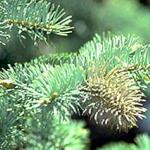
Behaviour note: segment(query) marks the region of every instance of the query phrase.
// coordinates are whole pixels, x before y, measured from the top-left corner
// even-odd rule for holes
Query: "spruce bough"
[[[82,47],[75,53],[66,53],[52,54],[34,59],[27,63],[16,63],[14,66],[8,65],[8,69],[3,69],[0,73],[0,143],[1,149],[15,149],[19,148],[26,149],[69,149],[68,146],[74,149],[83,149],[87,141],[88,132],[84,129],[82,124],[77,125],[71,122],[71,115],[75,113],[82,115],[87,115],[97,123],[107,126],[112,130],[125,131],[137,126],[137,119],[144,119],[144,112],[147,110],[142,106],[145,99],[144,92],[150,81],[150,45],[143,45],[139,38],[132,36],[118,36],[109,34],[100,36],[96,34],[93,39]],[[59,35],[66,35],[71,32],[72,27],[68,26],[71,21],[69,16],[63,19],[64,11],[43,0],[39,1],[33,0],[29,1],[7,0],[2,0],[0,3],[1,14],[0,23],[0,42],[2,47],[6,44],[9,39],[11,30],[14,26],[18,28],[18,36],[22,37],[22,32],[27,32],[35,44],[39,40],[46,40],[45,36],[52,32]],[[70,138],[66,138],[65,134],[70,135]],[[60,142],[63,138],[65,142]],[[75,135],[76,141],[73,140]],[[22,12],[18,11],[22,8]]]

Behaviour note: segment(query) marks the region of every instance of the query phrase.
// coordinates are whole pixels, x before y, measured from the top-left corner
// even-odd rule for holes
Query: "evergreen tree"
[[[58,150],[62,149],[69,150],[86,149],[88,131],[84,128],[84,124],[70,121],[72,114],[76,113],[80,115],[87,115],[97,123],[108,127],[113,130],[122,131],[127,131],[132,128],[137,126],[137,119],[143,119],[146,109],[142,106],[145,99],[144,92],[150,81],[150,45],[143,45],[139,38],[132,36],[116,36],[109,33],[102,36],[96,34],[93,39],[82,47],[75,53],[67,53],[51,54],[47,56],[42,56],[25,63],[17,63],[12,66],[8,64],[8,69],[3,69],[0,73],[0,149],[5,150],[13,149]],[[10,38],[13,28],[17,29],[17,36],[21,39],[27,34],[36,45],[40,39],[47,42],[47,37],[51,33],[64,36],[71,32],[72,27],[70,27],[71,17],[64,17],[65,13],[63,9],[43,0],[1,0],[0,5],[0,42],[2,47],[6,45]]]

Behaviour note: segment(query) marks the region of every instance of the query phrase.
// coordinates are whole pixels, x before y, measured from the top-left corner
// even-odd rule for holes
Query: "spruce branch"
[[[64,122],[60,122],[57,116],[53,117],[46,111],[42,112],[35,115],[34,114],[34,119],[30,118],[29,117],[26,123],[26,131],[21,138],[22,142],[27,144],[26,149],[29,150],[43,149],[47,150],[52,149],[56,150],[67,149],[75,150],[80,149],[84,149],[86,144],[88,143],[88,138],[87,140],[88,135],[88,131],[85,129],[84,128],[84,123],[82,122],[68,121]]]
[[[81,64],[83,66],[87,67],[87,71],[90,67],[90,66],[95,65],[99,67],[107,64],[107,69],[110,70],[117,66],[123,69],[123,68],[128,70],[131,74],[135,80],[138,85],[143,91],[150,81],[149,74],[150,76],[150,71],[149,67],[150,61],[150,46],[142,44],[142,43],[138,37],[129,35],[127,36],[122,36],[124,35],[119,36],[113,35],[109,33],[107,35],[103,34],[104,35],[100,37],[100,36],[96,34],[92,41],[91,41],[87,43],[79,50],[79,54],[77,59],[77,63]]]
[[[11,132],[15,134],[14,140],[18,139],[17,134],[22,134],[22,130],[28,133],[29,128],[25,126],[28,117],[32,120],[35,116],[41,114],[41,116],[48,114],[50,118],[57,115],[61,123],[70,119],[72,112],[79,113],[79,107],[83,109],[83,114],[87,114],[94,118],[96,122],[105,125],[107,125],[111,128],[118,130],[124,130],[126,131],[135,126],[137,126],[137,119],[140,118],[140,119],[144,118],[143,112],[144,113],[146,109],[144,109],[142,103],[145,97],[140,90],[141,85],[143,85],[143,81],[147,84],[149,81],[149,46],[138,45],[138,39],[129,35],[128,37],[111,35],[99,37],[97,34],[92,41],[86,44],[76,53],[53,54],[47,57],[43,56],[33,60],[30,62],[22,64],[14,64],[14,66],[9,65],[7,69],[0,70],[0,96],[7,106],[7,102],[11,101],[13,105],[7,109],[0,109],[4,115],[6,110],[14,110],[14,122],[10,123],[6,121],[7,126],[5,131],[6,135]],[[8,143],[9,139],[3,136],[3,143]],[[19,127],[13,127],[17,124],[19,120]],[[3,118],[2,120],[3,124],[5,121]],[[42,135],[42,132],[37,133]]]
[[[83,110],[83,115],[87,114],[98,123],[120,131],[127,131],[131,128],[138,125],[136,120],[145,118],[143,114],[146,110],[143,106],[142,102],[146,100],[140,88],[142,88],[150,83],[150,45],[144,45],[134,36],[117,36],[109,34],[101,36],[96,34],[93,40],[84,45],[77,53],[68,53],[54,54],[47,57],[40,57],[29,62],[29,63],[9,65],[7,69],[1,69],[0,74],[0,149],[19,149],[17,148],[27,149],[83,149],[87,135],[87,131],[83,129],[83,124],[72,123],[70,120],[72,113],[80,113],[79,107]],[[47,42],[46,35],[53,33],[58,35],[65,36],[72,31],[70,26],[71,20],[71,16],[65,17],[65,11],[58,6],[43,0],[0,0],[0,45],[5,45],[10,38],[11,33],[13,29],[17,29],[17,35],[20,39],[25,38],[24,33],[27,33],[36,45],[38,40],[43,40]],[[146,144],[150,141],[146,138],[141,137]]]
[[[128,35],[129,36],[117,35],[119,36],[109,33],[100,36],[96,34],[94,38],[90,42],[86,43],[83,47],[80,48],[79,53],[81,58],[79,58],[80,62],[87,65],[97,63],[101,65],[105,65],[106,63],[111,61],[108,66],[109,70],[117,66],[120,67],[124,67],[130,65],[146,65],[150,64],[150,49],[149,45],[143,45],[139,37]]]
[[[135,126],[137,126],[137,118],[143,119],[144,117],[143,112],[147,111],[143,107],[141,102],[145,101],[143,98],[144,94],[142,94],[139,88],[131,77],[130,77],[128,72],[119,70],[118,68],[114,68],[114,69],[108,72],[102,69],[96,73],[98,68],[97,67],[94,71],[89,73],[93,74],[87,79],[86,84],[87,85],[83,86],[83,90],[88,96],[87,95],[88,99],[86,103],[85,101],[84,108],[84,114],[88,114],[89,115],[97,121],[95,122],[102,124],[102,125],[106,125],[113,129],[119,130],[120,131],[122,130],[127,131],[131,128]]]
[[[56,66],[54,67],[48,64],[42,64],[30,65],[27,63],[23,64],[17,64],[13,67],[9,66],[9,70],[3,70],[0,74],[0,78],[3,84],[4,89],[7,85],[11,85],[5,82],[8,81],[13,81],[13,85],[15,85],[16,86],[11,89],[6,90],[7,94],[5,92],[5,95],[11,97],[15,99],[21,103],[25,102],[25,104],[28,110],[35,109],[41,109],[46,106],[49,108],[52,113],[56,114],[60,112],[62,112],[60,116],[63,116],[60,118],[68,118],[65,116],[71,116],[71,112],[79,112],[80,102],[80,95],[82,95],[82,93],[78,88],[79,85],[84,81],[85,77],[85,72],[83,68],[79,66],[75,66],[74,64],[65,64],[60,66]],[[18,91],[20,93],[14,95],[14,93]],[[2,95],[4,96],[4,92]]]
[[[54,6],[54,4],[49,3],[45,0],[39,0],[41,1],[33,0],[29,0],[31,1],[25,0],[2,0],[0,3],[0,11],[1,9],[0,16],[1,14],[0,21],[0,37],[3,37],[0,41],[1,44],[5,45],[7,40],[8,41],[10,37],[10,33],[14,26],[18,28],[18,32],[17,37],[18,35],[21,40],[21,38],[25,38],[23,32],[27,32],[30,37],[34,42],[36,45],[37,39],[38,39],[46,41],[46,39],[45,34],[50,35],[48,34],[53,33],[58,35],[65,36],[71,32],[72,27],[69,25],[71,21],[71,16],[65,17],[65,13],[63,9],[60,9],[60,6]]]
[[[35,107],[40,108],[44,106],[44,105],[48,107],[54,116],[55,115],[59,113],[63,118],[67,118],[64,116],[69,116],[74,112],[79,112],[77,107],[81,107],[80,104],[80,96],[82,93],[78,88],[79,85],[84,81],[85,75],[83,68],[78,66],[78,67],[72,64],[63,64],[65,65],[57,66],[49,68],[49,71],[44,72],[34,80],[33,81],[30,87],[32,89],[30,95],[31,93],[31,97],[34,97],[34,101],[30,102],[31,104],[32,102],[31,107]],[[39,94],[33,95],[33,90],[34,91]],[[30,89],[26,89],[29,90],[30,92]]]
[[[51,54],[48,56],[43,56],[32,60],[31,63],[36,64],[40,62],[45,63],[49,63],[54,66],[58,64],[68,63],[72,63],[74,64],[83,66],[87,70],[93,65],[102,66],[106,64],[106,61],[108,64],[108,70],[110,70],[117,66],[121,68],[121,67],[125,69],[129,68],[128,70],[133,76],[138,85],[142,88],[142,91],[147,86],[150,80],[149,76],[150,72],[149,66],[150,62],[150,46],[142,44],[142,43],[139,37],[129,35],[127,36],[120,35],[120,36],[113,35],[110,33],[106,34],[102,34],[104,35],[100,36],[96,34],[93,39],[80,48],[78,52],[74,53],[61,53]]]

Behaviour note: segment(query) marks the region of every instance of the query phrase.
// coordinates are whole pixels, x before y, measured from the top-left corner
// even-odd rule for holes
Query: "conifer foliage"
[[[60,6],[56,6],[53,4],[49,3],[44,0],[36,1],[38,0],[27,0],[21,1],[23,0],[2,0],[0,3],[0,26],[1,32],[0,37],[2,38],[0,41],[1,44],[5,45],[7,40],[9,40],[10,36],[10,31],[14,28],[12,27],[17,27],[18,31],[17,37],[18,35],[20,39],[21,38],[25,38],[23,33],[26,32],[33,40],[36,45],[37,39],[46,40],[45,35],[45,31],[47,35],[51,33],[52,33],[64,36],[65,36],[72,31],[69,29],[73,28],[68,25],[71,21],[71,16],[65,17],[64,18],[65,13],[63,9],[60,9]]]
[[[103,147],[97,150],[149,150],[150,148],[150,136],[147,134],[142,134],[144,135],[140,135],[136,137],[134,141],[135,141],[135,144],[129,144],[124,142],[116,143],[112,143]]]
[[[144,91],[150,81],[150,46],[142,44],[138,38],[134,36],[116,36],[109,33],[101,36],[97,35],[89,42],[79,49],[77,53],[50,54],[49,56],[42,56],[24,64],[17,63],[12,66],[8,65],[8,69],[3,69],[0,73],[0,149],[39,149],[52,150],[60,149],[71,150],[84,149],[88,142],[87,138],[88,132],[83,128],[84,124],[71,122],[71,115],[75,113],[82,115],[87,115],[97,123],[107,126],[108,125],[110,129],[122,131],[127,131],[133,127],[138,126],[137,119],[144,119],[144,113],[146,110],[143,106],[143,101],[145,101]],[[37,1],[35,0],[2,0],[0,3],[0,40],[2,45],[7,44],[4,39],[9,39],[11,29],[16,26],[18,30],[17,36],[22,37],[22,33],[26,32],[36,44],[37,39],[46,40],[45,36],[52,32],[59,35],[66,35],[71,32],[69,24],[71,22],[70,17],[62,18],[65,14],[63,10],[44,0]]]

